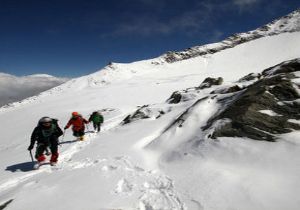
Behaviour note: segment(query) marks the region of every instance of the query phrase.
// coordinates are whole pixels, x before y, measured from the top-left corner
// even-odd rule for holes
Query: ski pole
[[[30,155],[32,162],[34,162],[33,155],[32,156],[32,151],[30,149],[29,153],[30,151]]]

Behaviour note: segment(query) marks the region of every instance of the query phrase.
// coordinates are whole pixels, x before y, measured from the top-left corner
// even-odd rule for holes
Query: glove
[[[31,144],[28,148],[29,152],[30,151],[32,150],[34,146],[32,145]]]

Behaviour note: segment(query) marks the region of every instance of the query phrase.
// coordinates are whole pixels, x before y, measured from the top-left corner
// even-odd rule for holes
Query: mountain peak
[[[300,32],[300,9],[297,9],[289,14],[273,21],[270,23],[251,31],[243,33],[238,33],[233,35],[218,43],[209,44],[201,46],[197,46],[190,48],[177,52],[168,52],[161,56],[167,63],[171,63],[199,56],[202,56],[216,53],[229,48],[232,48],[240,44],[247,42],[264,37],[278,35],[284,33]]]
[[[300,9],[297,9],[289,14],[273,21],[272,22],[261,27],[253,31],[250,31],[254,33],[256,31],[263,33],[261,34],[270,35],[274,35],[282,33],[300,31]]]

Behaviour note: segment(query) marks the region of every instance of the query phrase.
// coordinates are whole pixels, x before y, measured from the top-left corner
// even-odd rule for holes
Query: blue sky
[[[235,33],[252,30],[299,8],[300,0],[181,0],[0,0],[0,71],[20,76],[38,73],[45,73],[57,76],[76,77],[94,72],[102,68],[110,61],[125,63],[156,57],[168,51],[184,49],[190,47],[219,41]]]

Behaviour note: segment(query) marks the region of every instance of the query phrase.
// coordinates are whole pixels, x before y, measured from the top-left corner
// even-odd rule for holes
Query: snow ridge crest
[[[182,51],[176,52],[171,51],[161,56],[167,63],[171,63],[199,56],[203,56],[213,54],[229,48],[232,48],[240,44],[247,42],[264,37],[278,35],[284,33],[291,33],[300,31],[300,9],[298,9],[293,12],[287,15],[275,20],[270,23],[251,31],[244,33],[240,33],[234,34],[221,42],[188,48]]]

